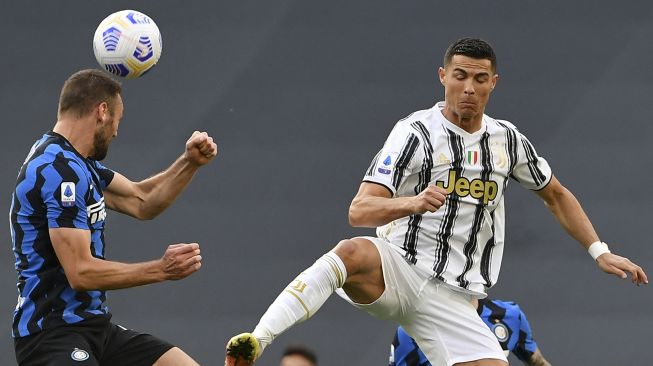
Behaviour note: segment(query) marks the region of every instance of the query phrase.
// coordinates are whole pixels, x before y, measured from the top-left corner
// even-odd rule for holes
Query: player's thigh
[[[100,360],[100,366],[124,365],[137,366],[152,366],[165,354],[175,347],[173,345],[150,334],[137,332],[111,323],[111,328],[106,347]]]
[[[399,321],[412,312],[411,310],[416,304],[420,290],[425,282],[428,282],[428,278],[418,274],[412,266],[406,262],[403,256],[388,243],[382,239],[373,237],[355,238],[373,246],[379,262],[366,288],[364,279],[352,281],[352,286],[345,286],[337,291],[339,295],[356,307],[378,318]],[[374,292],[365,291],[374,285],[377,286]],[[355,297],[361,293],[367,297]]]
[[[155,362],[153,366],[199,366],[199,364],[192,359],[192,358],[179,348],[175,347],[165,353]]]
[[[15,343],[16,355],[17,361],[19,366],[100,366],[88,340],[82,334],[58,330],[60,331],[44,331],[31,336],[18,339]]]

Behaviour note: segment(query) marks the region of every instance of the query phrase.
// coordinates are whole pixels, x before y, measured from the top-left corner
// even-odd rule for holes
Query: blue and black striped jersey
[[[533,338],[529,323],[525,315],[521,310],[518,304],[500,300],[480,299],[477,311],[485,323],[492,331],[506,353],[511,352],[519,359],[527,362],[538,347]],[[396,332],[391,348],[390,366],[432,366],[429,362],[416,343],[400,326]]]
[[[10,210],[10,224],[16,268],[18,275],[18,301],[13,318],[13,337],[22,337],[61,325],[77,323],[91,317],[110,317],[104,291],[94,291],[78,292],[72,289],[50,241],[49,228],[76,228],[90,231],[91,237],[89,249],[94,257],[103,259],[105,250],[104,231],[106,212],[102,190],[111,182],[115,173],[98,162],[82,157],[63,136],[53,132],[48,132],[34,144],[19,172]]]

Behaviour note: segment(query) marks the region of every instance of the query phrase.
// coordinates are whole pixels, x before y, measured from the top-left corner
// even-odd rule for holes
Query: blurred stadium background
[[[186,280],[109,293],[109,305],[117,322],[133,329],[149,331],[179,345],[204,365],[222,365],[224,342],[234,333],[251,329],[280,290],[301,270],[343,238],[372,232],[348,227],[346,211],[366,168],[396,121],[414,110],[427,108],[444,95],[435,75],[446,46],[461,36],[478,36],[491,42],[497,52],[500,80],[487,111],[492,116],[512,121],[529,136],[541,155],[549,160],[557,177],[577,195],[603,238],[616,251],[638,262],[653,276],[653,248],[650,233],[653,173],[651,163],[653,58],[653,2],[496,0],[492,1],[247,1],[47,1],[3,2],[0,108],[3,114],[0,139],[2,167],[0,211],[7,213],[16,173],[34,140],[55,123],[58,93],[64,80],[77,69],[96,67],[90,42],[96,26],[108,13],[132,7],[153,17],[163,33],[163,54],[159,65],[141,80],[124,82],[125,116],[105,164],[136,180],[161,170],[182,152],[185,139],[195,130],[207,130],[219,141],[220,157],[201,172],[175,205],[153,222],[139,222],[110,212],[107,226],[108,258],[123,261],[140,261],[159,257],[169,243],[200,241],[205,265],[200,272]],[[639,288],[600,273],[588,255],[564,234],[536,196],[513,184],[507,196],[507,239],[502,274],[490,296],[518,301],[527,314],[541,349],[554,365],[642,365],[650,363],[653,319],[650,315],[651,287]],[[318,351],[322,365],[385,366],[394,325],[376,320],[333,297],[310,322],[292,329],[267,350],[259,365],[275,365],[285,344],[303,342]],[[0,365],[15,364],[10,328],[16,293],[10,235],[6,224],[0,228],[4,246],[0,260],[1,316]]]

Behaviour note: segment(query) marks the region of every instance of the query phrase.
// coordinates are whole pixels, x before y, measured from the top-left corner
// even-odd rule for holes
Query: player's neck
[[[471,118],[462,118],[461,116],[445,106],[442,110],[443,116],[450,122],[467,132],[471,134],[481,129],[482,125],[482,120],[483,114],[481,113]]]
[[[83,119],[72,119],[65,117],[61,117],[56,123],[53,129],[54,132],[64,137],[82,156],[87,157],[89,156],[93,148],[93,130],[89,129],[90,122]]]

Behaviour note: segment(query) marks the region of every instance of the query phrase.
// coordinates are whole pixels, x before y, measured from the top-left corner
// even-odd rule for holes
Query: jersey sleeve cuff
[[[62,223],[61,220],[53,219],[48,219],[48,228],[52,229],[55,228],[69,228],[86,230],[90,230],[89,226],[86,223],[82,223],[69,220],[64,220]]]
[[[373,178],[367,177],[364,180],[363,178],[363,182],[376,184],[384,187],[390,192],[393,197],[396,193],[396,189],[390,185],[388,185],[385,183],[378,181],[374,180]]]
[[[537,187],[533,189],[532,190],[536,192],[539,191],[540,191],[548,186],[548,185],[551,181],[553,176],[552,172],[547,178],[543,184],[539,187]]]

